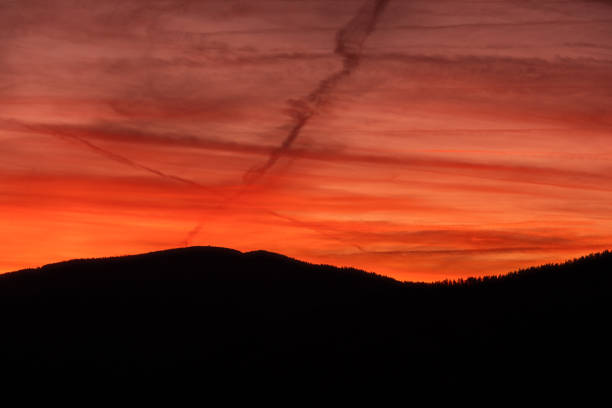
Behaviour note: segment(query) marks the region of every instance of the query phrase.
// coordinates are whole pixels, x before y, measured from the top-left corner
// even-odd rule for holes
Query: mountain
[[[0,344],[0,365],[15,375],[49,374],[58,375],[103,375],[109,377],[144,378],[170,375],[231,381],[308,376],[323,381],[374,381],[411,387],[424,384],[438,387],[489,386],[505,382],[528,385],[543,383],[566,384],[603,382],[607,378],[594,375],[608,360],[611,337],[608,333],[611,300],[612,252],[591,255],[559,265],[547,265],[496,277],[430,284],[404,282],[354,269],[310,264],[266,251],[246,252],[210,247],[192,247],[131,256],[70,261],[0,275],[0,309],[2,313]]]

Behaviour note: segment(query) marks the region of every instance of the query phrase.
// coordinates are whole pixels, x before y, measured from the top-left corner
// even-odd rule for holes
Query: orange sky
[[[297,137],[267,172],[248,185],[244,178],[265,164],[290,133],[301,105],[325,79],[343,70],[343,55],[335,52],[337,31],[373,4],[363,0],[247,1],[132,0],[124,1],[23,0],[0,3],[0,273],[70,258],[130,254],[187,245],[213,245],[245,250],[266,249],[313,262],[353,266],[408,280],[432,280],[502,273],[524,266],[564,259],[612,247],[612,3],[608,1],[466,1],[390,0],[364,43],[358,65],[329,89]]]

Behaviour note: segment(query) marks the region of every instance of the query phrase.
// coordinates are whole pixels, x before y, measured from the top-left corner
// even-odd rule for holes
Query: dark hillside
[[[0,275],[0,302],[3,332],[0,342],[0,363],[17,373],[98,374],[143,378],[168,374],[169,370],[191,378],[210,376],[235,380],[243,375],[288,377],[307,374],[319,378],[367,378],[404,384],[438,384],[445,387],[478,384],[494,385],[503,380],[532,385],[539,382],[568,383],[605,381],[605,377],[592,378],[596,368],[605,364],[611,339],[607,332],[610,319],[612,256],[609,252],[589,256],[568,263],[529,269],[500,277],[431,284],[405,283],[359,270],[309,264],[265,251],[245,253],[222,248],[194,247],[125,257],[71,261]]]

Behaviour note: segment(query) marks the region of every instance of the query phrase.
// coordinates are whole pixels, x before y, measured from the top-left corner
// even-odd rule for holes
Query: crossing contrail
[[[243,187],[233,195],[225,200],[220,206],[225,207],[245,193],[248,187],[265,175],[291,147],[309,121],[326,102],[337,86],[343,79],[351,75],[358,67],[361,60],[363,46],[366,40],[374,30],[379,17],[390,0],[367,0],[354,17],[345,25],[337,31],[334,53],[342,58],[343,65],[341,70],[323,79],[312,92],[300,100],[291,102],[292,108],[291,112],[293,120],[291,128],[282,143],[270,153],[266,162],[262,165],[254,167],[245,173]],[[204,222],[199,222],[187,235],[184,242],[188,246],[202,229]]]
[[[341,70],[322,80],[319,84],[310,94],[298,101],[292,102],[292,115],[293,119],[291,128],[283,141],[270,155],[264,164],[250,169],[244,176],[245,185],[252,184],[268,172],[291,147],[311,118],[316,115],[320,107],[324,105],[339,83],[345,78],[351,75],[359,66],[361,59],[363,46],[366,40],[373,31],[382,12],[390,0],[368,0],[351,20],[336,33],[336,46],[334,52],[343,59],[343,66]]]

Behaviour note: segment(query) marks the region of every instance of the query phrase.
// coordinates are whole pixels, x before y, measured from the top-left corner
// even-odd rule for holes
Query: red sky
[[[376,3],[360,0],[247,1],[131,0],[124,1],[10,0],[0,4],[0,273],[70,258],[130,254],[187,245],[217,245],[244,250],[265,249],[317,263],[353,266],[409,280],[432,280],[503,273],[524,266],[560,260],[612,247],[612,0],[531,1],[389,0],[369,35],[365,28]],[[348,51],[337,52],[337,33],[341,28],[364,43],[357,56],[358,62],[346,72]],[[281,149],[274,165],[258,174],[307,111],[310,115],[289,147]],[[323,100],[307,99],[330,77],[336,82],[316,95]]]

